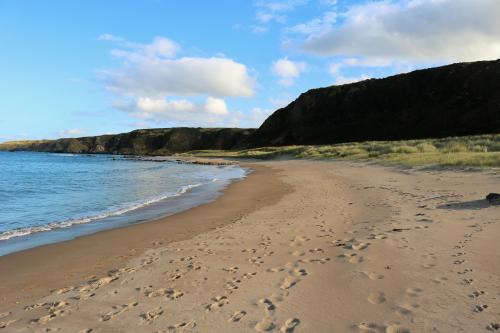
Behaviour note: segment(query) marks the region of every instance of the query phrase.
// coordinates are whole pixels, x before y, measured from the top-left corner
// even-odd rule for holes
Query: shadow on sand
[[[438,206],[437,207],[438,209],[459,210],[477,210],[487,208],[491,206],[491,204],[485,199],[481,199],[483,200],[475,200],[463,202],[450,203]]]

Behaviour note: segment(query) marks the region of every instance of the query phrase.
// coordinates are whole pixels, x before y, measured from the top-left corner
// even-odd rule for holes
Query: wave
[[[107,212],[92,216],[85,217],[77,219],[72,219],[60,222],[49,223],[45,225],[29,227],[19,228],[0,233],[0,240],[7,240],[12,238],[24,236],[35,233],[70,227],[77,225],[96,221],[115,216],[118,216],[153,204],[169,198],[181,196],[194,188],[204,185],[204,183],[197,183],[183,186],[177,191],[178,192],[161,195],[139,203],[132,204],[126,207],[116,210]],[[216,177],[209,182],[214,182],[218,180]]]

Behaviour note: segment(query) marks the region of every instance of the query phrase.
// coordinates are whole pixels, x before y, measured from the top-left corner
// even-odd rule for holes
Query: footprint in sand
[[[300,280],[298,278],[290,276],[287,276],[283,281],[280,286],[280,288],[284,290],[289,289],[296,285]]]
[[[87,285],[79,289],[80,292],[85,292],[94,291],[105,285],[106,285],[116,280],[118,280],[118,277],[114,276],[108,276],[98,279],[89,281]]]
[[[12,319],[14,320],[9,320],[0,322],[0,329],[6,328],[15,322],[19,320],[20,319]]]
[[[272,318],[266,317],[265,317],[254,326],[255,330],[262,332],[267,332],[273,330],[276,326]]]
[[[281,328],[280,331],[286,333],[292,333],[296,327],[300,324],[300,320],[296,318],[291,318],[287,320],[286,320],[284,324]]]
[[[396,313],[402,316],[409,317],[411,317],[413,312],[412,313],[412,309],[418,308],[420,306],[417,304],[403,304],[401,305],[397,305],[394,309]]]
[[[410,297],[415,297],[420,296],[423,291],[421,288],[408,288],[405,290],[405,294]]]
[[[380,304],[385,302],[386,300],[385,294],[382,292],[372,292],[368,297],[368,301],[372,304]]]
[[[193,321],[187,321],[189,322],[184,322],[177,324],[169,326],[168,326],[166,330],[157,331],[154,333],[176,333],[187,332],[185,331],[189,329],[191,330],[195,328],[197,324]]]
[[[329,262],[330,260],[330,258],[326,257],[328,258],[322,258],[306,259],[302,259],[297,262],[306,263],[314,263],[325,264]]]
[[[259,266],[265,262],[262,259],[261,261],[262,257],[258,256],[256,257],[252,257],[248,259],[248,263],[249,262],[258,266]]]
[[[231,293],[235,290],[239,288],[237,284],[242,282],[240,281],[242,280],[236,279],[235,280],[227,282],[226,281],[225,288],[227,290]]]
[[[291,272],[292,275],[297,276],[304,276],[308,275],[308,272],[304,269],[297,268],[292,271]]]
[[[163,309],[160,307],[154,309],[141,314],[140,313],[141,322],[148,325],[150,324],[160,316],[164,313]]]
[[[105,322],[103,321],[108,321],[112,319],[118,315],[138,305],[138,302],[133,302],[131,303],[118,306],[112,306],[113,310],[101,316],[100,321]]]
[[[66,312],[64,308],[65,307],[69,304],[64,301],[58,301],[54,302],[46,303],[41,303],[47,308],[49,313],[46,315],[36,319],[31,320],[32,323],[45,324],[55,318],[55,317],[64,315]]]
[[[475,304],[473,311],[479,313],[485,311],[487,308],[488,310],[488,305],[484,304],[485,305],[478,304],[476,306]]]
[[[54,290],[53,293],[55,293],[59,295],[64,294],[70,291],[72,291],[76,289],[76,287],[70,286],[68,287],[63,288],[56,290]]]
[[[483,291],[476,291],[472,292],[469,296],[471,298],[476,298],[480,297],[480,296],[485,294],[485,292]]]
[[[386,239],[388,238],[386,234],[378,233],[380,234],[371,234],[366,238],[373,240],[379,240]]]
[[[369,243],[356,243],[351,245],[351,249],[354,250],[359,251],[357,250],[362,250],[366,249],[369,245]]]
[[[228,298],[225,296],[217,296],[212,299],[213,303],[210,304],[205,307],[206,311],[210,311],[209,312],[213,311],[222,307],[226,304],[229,303]]]
[[[290,242],[290,246],[300,246],[305,242],[309,241],[311,239],[305,236],[297,236]]]
[[[356,253],[352,253],[354,252],[350,253],[346,253],[339,255],[339,259],[340,258],[350,263],[360,263],[364,261],[364,258]]]
[[[471,273],[473,270],[469,268],[464,269],[463,271],[457,272],[457,274],[462,275],[469,273]]]
[[[491,323],[487,326],[486,327],[487,330],[492,331],[496,331],[500,330],[500,324],[496,322],[492,322],[494,323]]]
[[[276,307],[273,303],[269,298],[264,298],[259,301],[259,303],[263,305],[265,310],[266,314],[269,315],[273,314]]]
[[[386,328],[384,325],[382,325],[375,323],[361,323],[355,326],[358,330],[360,333],[381,333],[385,332]]]
[[[246,279],[250,279],[256,275],[257,275],[257,272],[252,272],[250,273],[244,273],[242,276],[242,278]]]
[[[274,268],[270,268],[266,270],[267,272],[274,273],[281,272],[285,270],[285,268],[283,267],[272,267]]]
[[[462,280],[461,284],[464,285],[468,285],[472,284],[474,280],[472,279],[462,279]]]
[[[49,303],[45,303],[46,302],[42,303],[38,303],[26,306],[24,308],[25,311],[30,311],[43,306],[45,306]]]
[[[150,288],[146,288],[145,292],[144,290],[144,295],[148,297],[155,297],[166,296],[168,299],[173,300],[177,299],[183,296],[184,294],[185,293],[169,288],[162,288],[155,290],[151,290]]]
[[[237,311],[232,314],[228,321],[229,322],[238,322],[246,315],[246,311],[242,310],[241,311]]]
[[[231,273],[235,273],[237,272],[239,268],[237,267],[227,267],[222,269],[225,271]]]
[[[448,278],[446,277],[437,277],[432,280],[432,281],[438,284],[441,284],[446,282],[447,280],[448,282]]]
[[[394,324],[386,325],[374,323],[363,323],[356,325],[360,333],[410,333],[410,330],[407,328],[398,324]]]

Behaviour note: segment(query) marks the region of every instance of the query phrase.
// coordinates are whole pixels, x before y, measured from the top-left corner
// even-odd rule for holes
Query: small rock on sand
[[[486,197],[486,198],[490,204],[495,205],[500,205],[500,194],[496,193],[489,193]]]

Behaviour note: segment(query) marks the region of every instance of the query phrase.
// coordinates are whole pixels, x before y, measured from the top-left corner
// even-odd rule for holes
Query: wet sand
[[[500,331],[500,207],[489,206],[483,197],[490,192],[499,192],[500,176],[492,172],[431,171],[408,170],[353,163],[310,161],[270,161],[250,164],[257,171],[244,181],[234,184],[215,202],[160,221],[105,232],[58,244],[0,258],[1,293],[5,299],[1,304],[0,325],[5,332],[328,332],[394,333],[399,332],[482,332]]]

